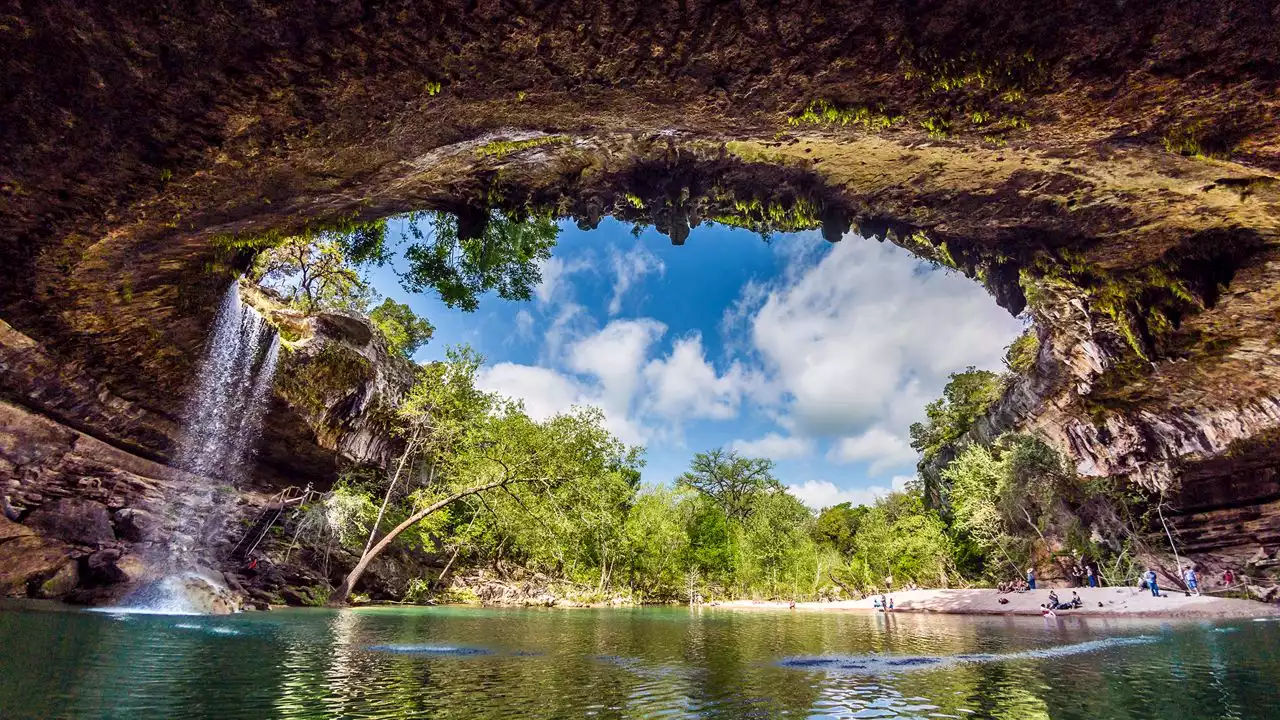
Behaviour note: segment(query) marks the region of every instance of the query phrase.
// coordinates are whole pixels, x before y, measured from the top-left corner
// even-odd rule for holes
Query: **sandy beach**
[[[1161,597],[1153,597],[1149,592],[1123,587],[1076,589],[1085,605],[1081,609],[1057,611],[1059,616],[1068,617],[1073,615],[1155,617],[1194,619],[1224,619],[1280,616],[1280,606],[1247,600],[1185,595],[1181,592],[1162,593]],[[1023,593],[999,593],[994,589],[922,589],[891,593],[896,612],[995,615],[1041,615],[1041,604],[1047,602],[1049,590],[1045,589]],[[860,600],[829,602],[804,602],[796,604],[796,611],[853,611],[876,612],[873,597]],[[740,600],[719,603],[718,607],[737,609],[787,609],[786,602],[759,602]],[[1072,589],[1055,589],[1061,601],[1070,601]],[[1007,604],[999,603],[1001,598],[1009,600]]]

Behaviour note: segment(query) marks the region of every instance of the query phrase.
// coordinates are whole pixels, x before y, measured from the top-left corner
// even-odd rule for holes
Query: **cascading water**
[[[278,359],[279,337],[274,328],[253,308],[241,301],[238,281],[229,288],[220,306],[204,357],[199,366],[196,385],[184,413],[185,429],[175,455],[175,464],[198,478],[198,485],[183,487],[173,501],[177,530],[167,540],[167,556],[156,559],[166,577],[134,593],[124,602],[155,612],[207,612],[207,603],[194,598],[204,584],[216,596],[222,586],[211,573],[200,571],[203,557],[216,543],[224,529],[234,489],[256,447]]]

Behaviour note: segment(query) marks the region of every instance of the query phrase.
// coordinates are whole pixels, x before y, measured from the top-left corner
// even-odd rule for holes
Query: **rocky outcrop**
[[[0,492],[24,530],[0,555],[21,554],[26,558],[9,560],[2,579],[5,593],[43,597],[72,597],[87,602],[113,601],[154,577],[151,549],[156,541],[180,531],[172,514],[173,500],[188,487],[202,487],[208,482],[164,464],[177,438],[178,424],[152,406],[174,412],[172,402],[162,403],[158,393],[134,402],[118,397],[80,366],[55,359],[36,342],[0,322],[0,398],[0,439]],[[261,450],[231,514],[253,517],[275,488],[289,483],[325,489],[345,463],[381,464],[397,449],[385,428],[386,412],[413,381],[413,363],[390,355],[364,319],[332,314],[303,318],[259,296],[274,322],[293,328],[295,341],[287,344]],[[240,541],[235,524],[220,541],[225,550]]]
[[[0,518],[0,596],[31,596],[44,597],[57,596],[74,589],[77,570],[77,563],[70,548],[59,541],[41,538],[34,530]]]
[[[55,538],[72,544],[99,547],[114,542],[116,538],[107,509],[102,503],[81,498],[64,498],[53,502],[42,505],[26,517],[25,524],[43,536]]]
[[[292,432],[286,423],[274,423],[266,432],[260,454],[264,461],[284,467],[300,467],[299,446],[313,445],[323,451],[320,462],[328,464],[311,468],[308,476],[320,487],[327,487],[337,462],[387,466],[399,447],[390,431],[391,413],[416,379],[416,365],[400,355],[388,352],[384,341],[364,317],[328,311],[310,315],[288,308],[267,290],[246,286],[244,298],[284,332],[283,349],[277,374],[276,399],[271,408],[272,417],[295,417]],[[306,434],[305,438],[297,437],[298,430]]]
[[[605,215],[658,225],[677,243],[706,218],[758,229],[821,228],[829,241],[847,228],[892,241],[983,282],[1012,313],[1030,307],[1042,344],[1034,372],[1015,381],[972,435],[979,442],[1012,427],[1034,431],[1071,454],[1085,475],[1120,476],[1175,499],[1184,536],[1195,527],[1208,552],[1274,557],[1268,468],[1274,468],[1274,439],[1280,363],[1280,181],[1280,39],[1269,7],[1229,1],[1097,4],[1084,2],[794,3],[743,10],[733,3],[689,9],[681,2],[617,3],[560,11],[500,4],[240,4],[236,23],[196,3],[160,12],[51,0],[18,6],[0,29],[0,232],[0,480],[22,519],[63,498],[93,500],[109,510],[118,544],[145,543],[148,532],[167,532],[164,498],[190,480],[169,468],[182,403],[219,296],[250,259],[225,238],[296,229],[316,219],[370,218],[419,209],[448,209],[474,219],[496,201],[509,209],[540,208],[591,226]],[[307,319],[266,307],[289,341],[247,498],[290,484],[324,486],[349,462],[382,463],[395,452],[384,417],[412,372],[369,340],[368,326],[339,314]],[[72,548],[100,554],[88,570],[107,578],[132,555]],[[807,111],[823,103],[844,113],[834,123]]]

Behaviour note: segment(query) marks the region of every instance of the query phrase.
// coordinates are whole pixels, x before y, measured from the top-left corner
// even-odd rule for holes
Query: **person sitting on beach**
[[[1057,610],[1059,606],[1059,599],[1054,590],[1050,590],[1049,595],[1049,602],[1042,606],[1050,610]]]
[[[1077,592],[1073,590],[1072,595],[1072,599],[1070,602],[1070,607],[1074,609],[1082,608],[1083,603]]]
[[[1232,586],[1234,584],[1235,578],[1233,571],[1228,567],[1224,572],[1222,580],[1224,585],[1228,587]]]
[[[881,609],[881,603],[879,598],[878,597],[873,599],[873,608],[879,610]]]

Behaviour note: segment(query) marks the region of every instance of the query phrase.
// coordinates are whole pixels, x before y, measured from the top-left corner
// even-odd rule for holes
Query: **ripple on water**
[[[1007,653],[989,653],[931,656],[868,655],[860,656],[803,656],[783,658],[778,664],[787,668],[820,670],[839,673],[872,675],[943,667],[968,663],[986,663],[1057,658],[1126,646],[1149,644],[1162,640],[1155,636],[1127,636]]]
[[[368,647],[369,651],[411,655],[434,656],[470,656],[491,655],[492,651],[485,648],[444,645],[420,644],[382,644]]]

